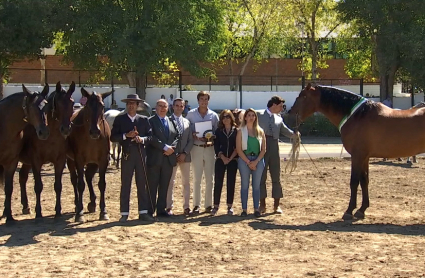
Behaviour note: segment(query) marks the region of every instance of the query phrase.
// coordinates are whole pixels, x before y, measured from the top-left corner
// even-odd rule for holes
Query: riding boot
[[[265,198],[261,198],[260,200],[260,204],[259,209],[260,213],[265,213],[266,211],[266,200]]]
[[[281,214],[283,213],[282,209],[279,207],[280,199],[281,198],[275,198],[274,201],[274,213]]]

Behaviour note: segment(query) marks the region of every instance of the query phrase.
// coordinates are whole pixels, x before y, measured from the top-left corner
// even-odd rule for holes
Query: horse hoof
[[[96,210],[96,204],[94,203],[89,203],[87,207],[87,208],[89,212],[90,213],[94,213]]]
[[[85,221],[84,216],[82,215],[76,215],[75,218],[75,222],[82,223],[86,222]]]
[[[22,214],[27,215],[31,214],[31,209],[29,208],[23,208],[22,210]]]
[[[344,213],[343,217],[341,218],[345,221],[353,220],[353,215],[352,214]]]
[[[99,220],[104,221],[108,221],[110,219],[107,213],[100,213],[100,215]]]
[[[354,215],[355,218],[360,219],[364,219],[365,217],[365,216],[364,212],[363,212],[359,210],[358,209]]]

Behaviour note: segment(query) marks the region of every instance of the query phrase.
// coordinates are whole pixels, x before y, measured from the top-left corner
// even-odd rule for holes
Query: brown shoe
[[[191,212],[190,208],[186,208],[185,210],[184,208],[184,214],[185,216],[189,216],[192,215],[192,210]]]
[[[200,207],[199,206],[195,206],[193,210],[192,211],[193,214],[199,214],[200,212]]]

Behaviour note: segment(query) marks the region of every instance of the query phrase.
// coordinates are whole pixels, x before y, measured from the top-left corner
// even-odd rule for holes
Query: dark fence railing
[[[162,72],[154,72],[147,75],[145,80],[148,87],[163,87],[175,86],[181,90],[191,90],[191,86],[207,86],[209,90],[213,90],[213,86],[229,86],[227,90],[241,91],[254,90],[256,89],[248,86],[261,86],[263,91],[266,87],[271,91],[278,91],[280,86],[299,86],[300,90],[308,83],[333,86],[350,85],[355,85],[360,87],[360,91],[363,96],[363,79],[318,79],[314,82],[311,80],[307,80],[304,76],[248,75],[218,75],[206,77],[198,77],[191,75],[183,74],[179,71],[164,71]],[[110,77],[105,78],[103,73],[98,71],[90,70],[58,69],[40,69],[18,68],[9,68],[9,83],[27,83],[40,84],[45,82],[53,84],[59,81],[63,84],[69,84],[74,80],[79,86],[106,85],[113,87],[116,85],[129,85],[130,83],[126,74],[119,77]]]

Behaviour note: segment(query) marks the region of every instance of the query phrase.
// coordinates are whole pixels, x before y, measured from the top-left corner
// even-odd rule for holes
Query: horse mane
[[[320,91],[320,100],[321,104],[330,108],[330,107],[337,112],[341,113],[343,115],[349,115],[354,105],[361,100],[362,96],[361,96],[349,91],[333,87],[321,86],[316,86]],[[361,115],[369,110],[376,105],[373,101],[368,100],[365,104],[357,110],[356,114]]]
[[[18,92],[20,93],[15,93],[10,95],[6,97],[1,100],[0,99],[0,103],[3,102],[12,101],[10,102],[16,101],[20,98],[24,96],[26,94],[23,92]]]

